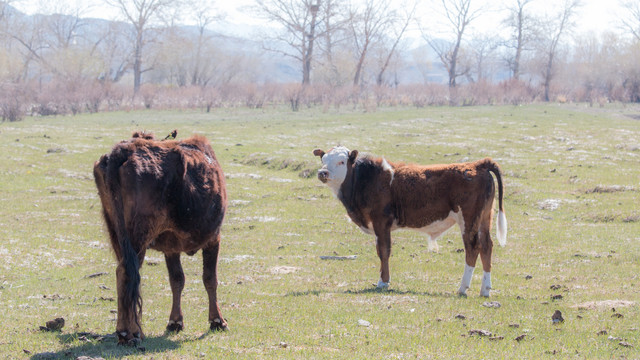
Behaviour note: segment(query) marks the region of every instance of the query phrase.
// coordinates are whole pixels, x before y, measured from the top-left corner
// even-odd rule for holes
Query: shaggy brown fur
[[[103,209],[104,217],[118,265],[116,270],[118,302],[118,316],[116,328],[120,343],[134,342],[143,338],[140,322],[142,307],[139,270],[148,248],[164,252],[173,296],[173,303],[167,329],[171,331],[180,331],[183,326],[183,317],[180,305],[181,294],[186,280],[180,262],[181,251],[193,256],[198,250],[203,250],[203,280],[209,299],[209,320],[211,329],[225,329],[227,325],[220,312],[217,302],[217,262],[220,240],[220,230],[227,204],[225,178],[213,151],[206,138],[197,135],[183,141],[167,140],[157,142],[152,134],[135,132],[130,140],[121,142],[94,164],[94,176]]]

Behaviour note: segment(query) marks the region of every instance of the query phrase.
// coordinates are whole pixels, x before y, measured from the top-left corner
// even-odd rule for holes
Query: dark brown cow
[[[118,316],[116,330],[120,343],[134,343],[143,338],[140,322],[142,307],[139,271],[148,248],[164,252],[173,296],[173,303],[167,327],[168,331],[180,331],[183,327],[183,317],[180,304],[185,279],[180,260],[181,251],[192,255],[202,248],[203,258],[203,280],[209,299],[209,314],[210,330],[227,329],[227,324],[221,315],[217,300],[217,263],[220,241],[220,230],[227,204],[224,174],[207,139],[197,135],[183,141],[156,141],[152,134],[134,133],[132,139],[121,142],[94,164],[94,175],[103,209],[103,213],[118,264],[116,271],[118,303]]]
[[[490,236],[495,188],[491,172],[495,175],[498,184],[499,206],[497,237],[501,246],[506,244],[507,223],[503,208],[503,186],[499,166],[489,158],[471,163],[426,166],[387,162],[384,158],[358,157],[358,150],[351,151],[342,146],[333,148],[327,153],[319,149],[314,150],[314,155],[321,157],[323,166],[318,172],[318,179],[328,185],[345,207],[351,220],[365,232],[376,236],[376,245],[381,264],[379,288],[388,288],[390,276],[388,262],[391,251],[391,231],[400,228],[412,228],[427,234],[431,246],[437,246],[435,241],[457,222],[461,231],[466,253],[466,264],[458,294],[465,295],[469,287],[478,255],[482,261],[484,273],[480,295],[489,297],[491,287],[491,257],[493,243]]]

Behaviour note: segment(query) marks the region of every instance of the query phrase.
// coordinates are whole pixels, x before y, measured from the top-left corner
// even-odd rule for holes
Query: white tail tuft
[[[497,221],[497,236],[500,246],[505,246],[506,244],[507,232],[507,221],[505,213],[503,211],[499,211]]]

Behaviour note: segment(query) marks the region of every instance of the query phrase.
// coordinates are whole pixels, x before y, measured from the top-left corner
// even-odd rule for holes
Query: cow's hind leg
[[[220,310],[217,300],[217,287],[218,283],[217,278],[217,265],[220,240],[220,235],[218,234],[214,241],[202,250],[203,256],[203,282],[209,298],[209,314],[210,330],[227,330],[228,325],[222,316]]]
[[[139,270],[145,255],[145,250],[139,251],[137,255],[133,247],[128,245],[124,251],[124,257],[120,259],[119,264],[116,269],[117,291],[118,299],[118,312],[116,328],[116,332],[119,344],[126,344],[133,345],[145,338],[144,337],[140,324],[142,304],[142,300],[140,296],[140,277]]]
[[[180,332],[183,328],[183,315],[181,309],[181,296],[185,283],[185,278],[180,259],[180,253],[176,253],[174,254],[165,254],[165,258],[168,271],[170,284],[172,292],[172,307],[167,327],[167,331],[172,332]]]
[[[485,231],[484,229],[479,233],[479,237],[480,257],[482,262],[483,268],[483,275],[481,288],[480,293],[481,296],[488,297],[490,296],[491,284],[491,260],[493,243],[491,239],[488,227]]]
[[[477,233],[468,230],[463,233],[463,238],[465,249],[465,267],[460,287],[458,293],[462,296],[466,296],[466,293],[470,286],[477,259],[479,252],[477,245]]]
[[[478,225],[478,229],[474,246],[477,250],[479,252],[483,267],[483,274],[480,295],[484,297],[489,297],[492,285],[491,284],[491,260],[493,244],[490,234],[491,228],[493,200],[493,192],[490,193],[489,200],[484,204],[484,208],[477,220]]]

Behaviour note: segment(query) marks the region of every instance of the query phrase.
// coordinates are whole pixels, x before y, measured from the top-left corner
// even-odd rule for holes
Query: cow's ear
[[[353,163],[354,163],[357,157],[358,153],[358,151],[356,150],[352,150],[349,154],[349,161]]]
[[[323,150],[319,149],[315,149],[313,152],[314,155],[317,156],[321,157],[322,158],[325,154],[325,152]]]

